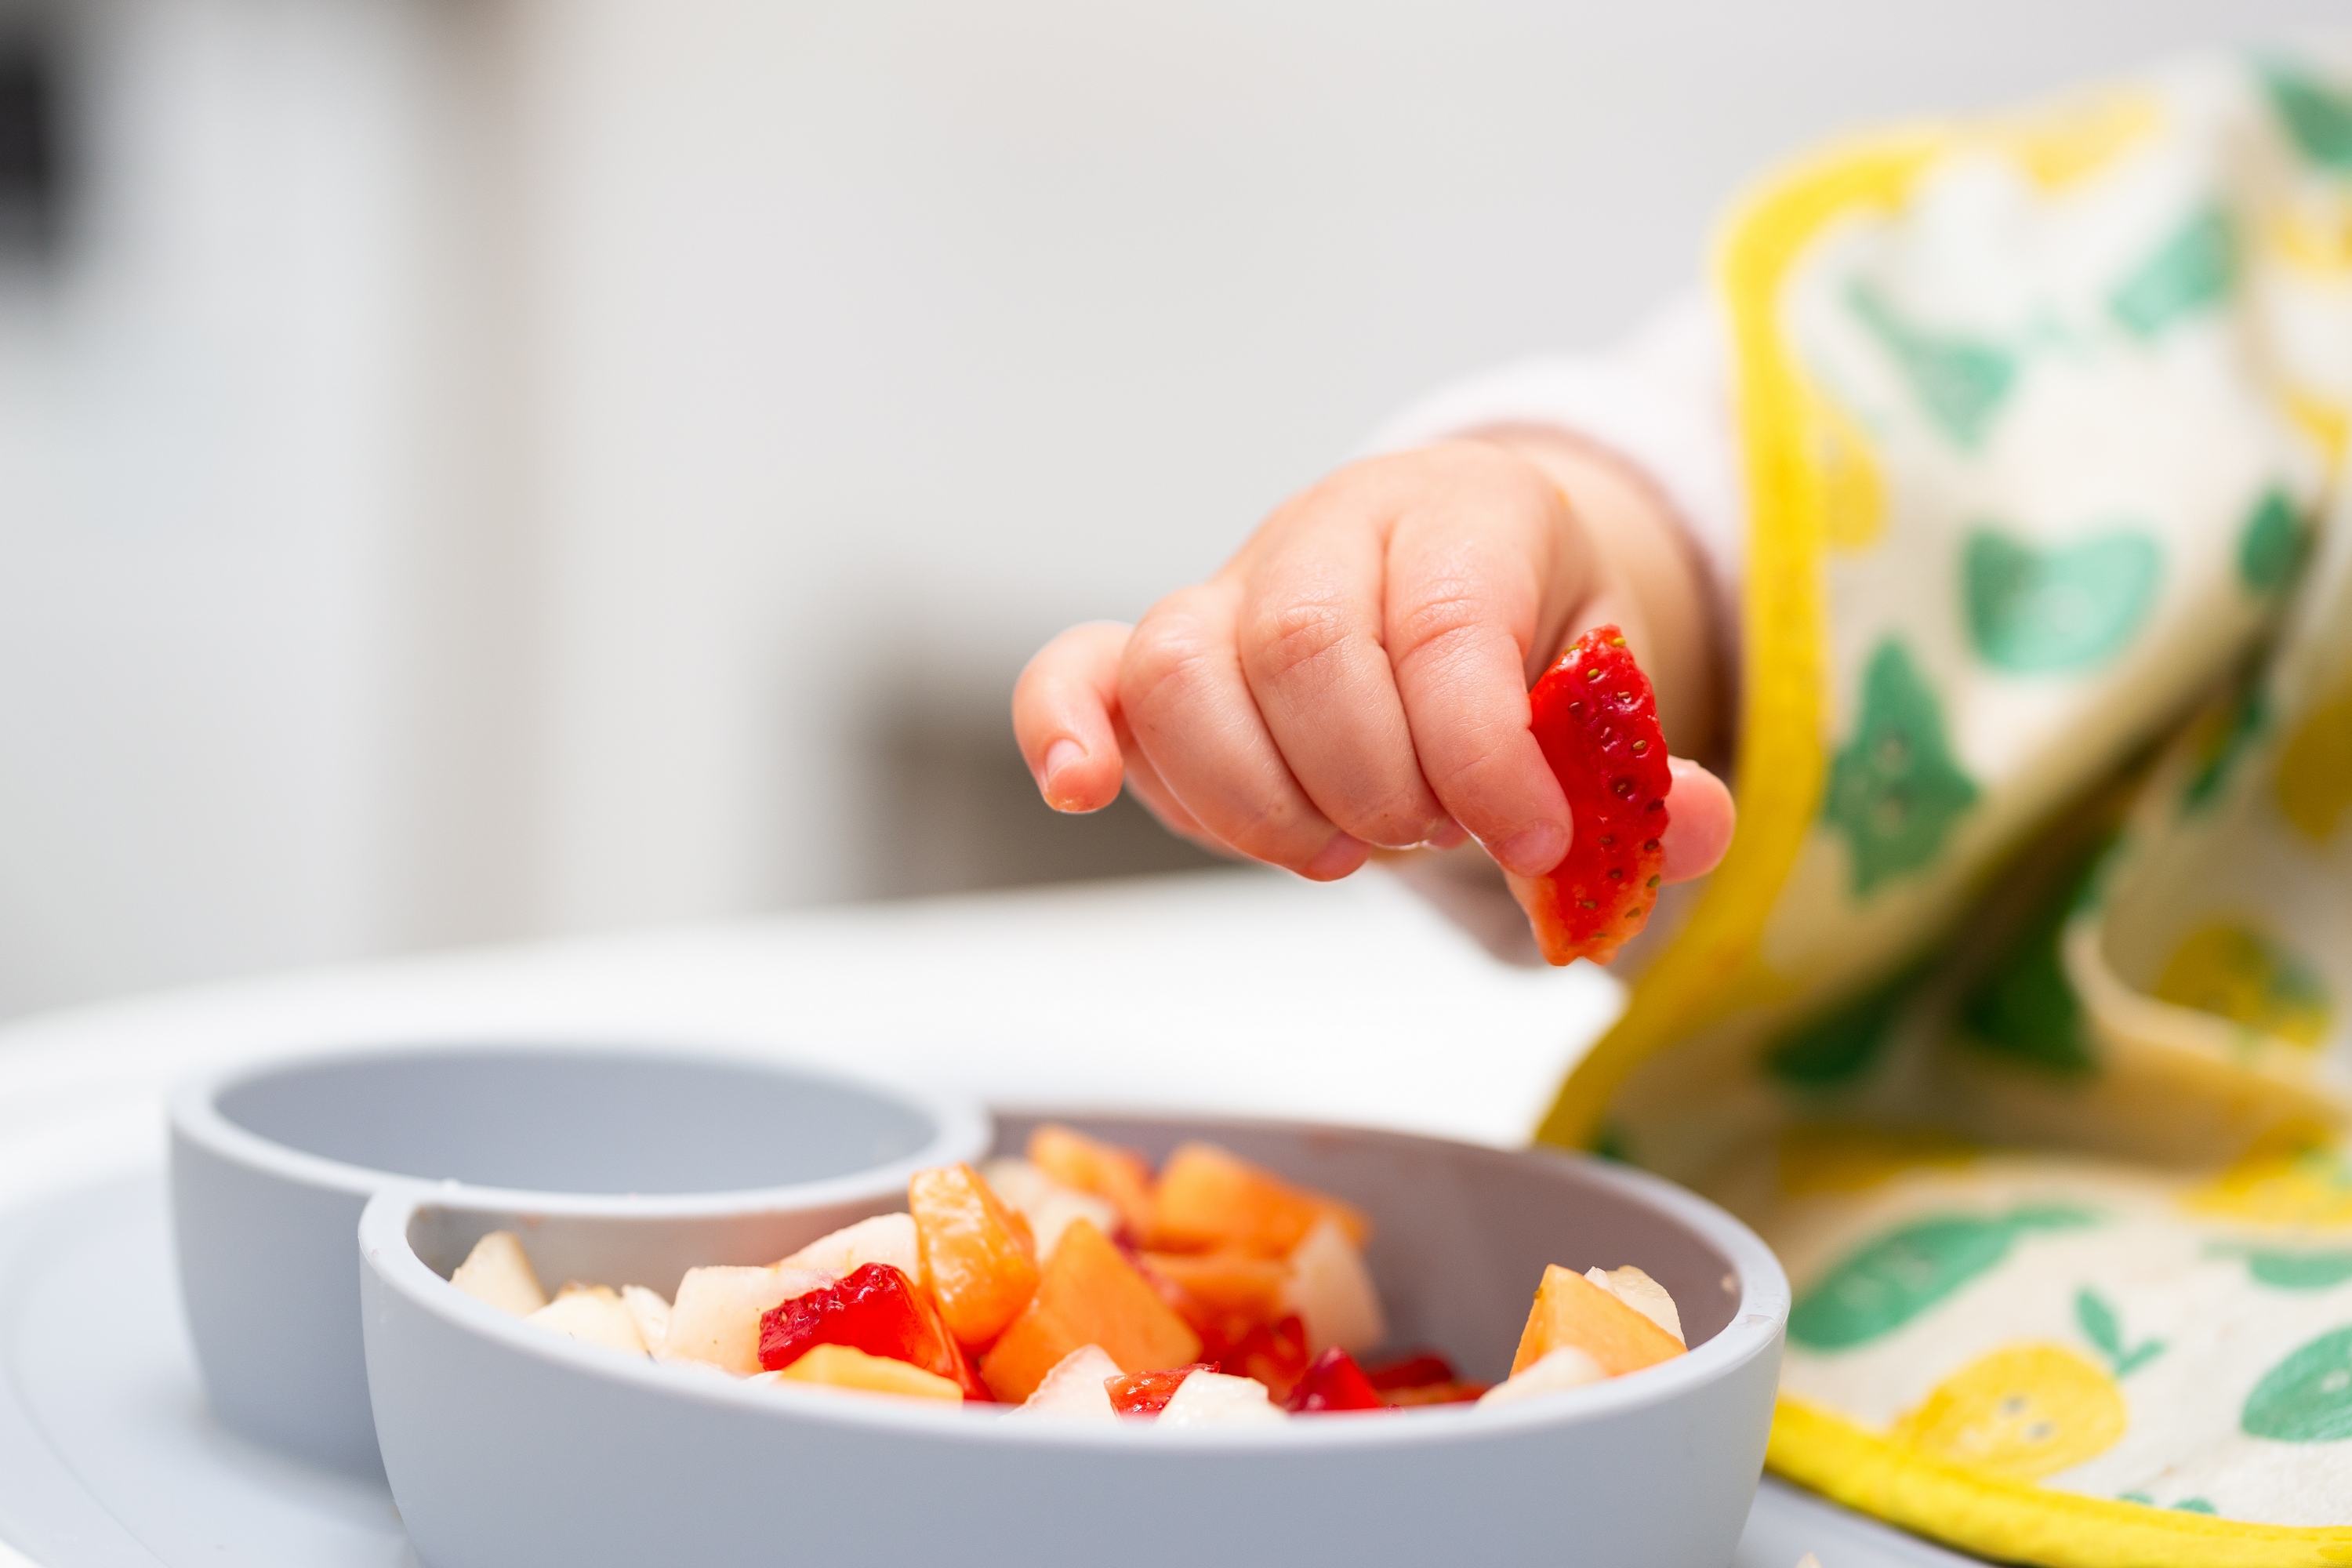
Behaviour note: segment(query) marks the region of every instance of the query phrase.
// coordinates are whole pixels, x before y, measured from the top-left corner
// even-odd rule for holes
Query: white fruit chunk
[[[1357,1354],[1379,1345],[1387,1336],[1379,1296],[1360,1255],[1344,1230],[1333,1218],[1321,1218],[1289,1255],[1290,1277],[1284,1289],[1283,1309],[1302,1318],[1311,1353],[1318,1354],[1332,1344]]]
[[[608,1287],[567,1285],[554,1301],[527,1316],[526,1321],[572,1338],[640,1357],[646,1353],[646,1345],[621,1297]]]
[[[626,1285],[620,1289],[620,1300],[633,1320],[643,1342],[649,1352],[658,1353],[666,1338],[672,1310],[669,1301],[655,1291],[643,1286]]]
[[[1047,1373],[1029,1398],[1011,1414],[1053,1417],[1117,1419],[1107,1385],[1107,1379],[1122,1374],[1119,1366],[1099,1347],[1089,1343],[1066,1356]]]
[[[1120,1214],[1110,1200],[1056,1183],[1031,1161],[1013,1157],[1003,1157],[987,1162],[982,1168],[982,1178],[1003,1202],[1017,1211],[1028,1222],[1035,1240],[1039,1263],[1048,1260],[1062,1233],[1077,1219],[1086,1218],[1107,1237],[1118,1234]]]
[[[500,1230],[489,1233],[478,1241],[465,1261],[451,1274],[450,1282],[462,1291],[488,1305],[519,1317],[526,1317],[549,1304],[549,1300],[515,1232]]]
[[[1482,1405],[1508,1403],[1563,1391],[1606,1379],[1608,1373],[1591,1355],[1574,1346],[1563,1346],[1550,1352],[1516,1375],[1490,1389],[1478,1402]]]
[[[922,1279],[915,1223],[910,1214],[898,1213],[869,1217],[820,1237],[782,1261],[780,1267],[814,1270],[838,1279],[868,1263],[884,1263],[902,1270],[912,1281]]]
[[[681,1280],[658,1356],[663,1361],[698,1361],[744,1377],[760,1371],[758,1346],[761,1315],[782,1301],[831,1283],[829,1277],[813,1270],[771,1267],[712,1266],[690,1269]]]
[[[1286,1419],[1286,1413],[1272,1405],[1267,1387],[1255,1379],[1214,1373],[1196,1372],[1185,1377],[1157,1418],[1159,1426],[1201,1426],[1277,1422]]]
[[[1587,1269],[1586,1278],[1653,1321],[1680,1342],[1685,1342],[1676,1305],[1665,1289],[1637,1267],[1628,1265],[1606,1272],[1597,1267]]]

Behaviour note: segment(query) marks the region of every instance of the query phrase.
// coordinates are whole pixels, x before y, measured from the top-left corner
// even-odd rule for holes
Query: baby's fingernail
[[[1524,877],[1542,876],[1556,868],[1569,847],[1567,833],[1555,823],[1539,822],[1524,828],[1493,848],[1494,857],[1508,869]]]
[[[1466,841],[1470,835],[1456,823],[1451,817],[1439,819],[1424,841],[1428,847],[1441,850],[1454,848]]]
[[[1350,873],[1360,867],[1370,855],[1366,846],[1345,832],[1336,835],[1301,870],[1301,875],[1312,880],[1333,880]]]
[[[1066,787],[1057,787],[1056,777],[1085,760],[1086,751],[1078,742],[1066,738],[1055,742],[1047,751],[1041,771],[1041,787],[1048,801],[1059,810],[1069,794]]]

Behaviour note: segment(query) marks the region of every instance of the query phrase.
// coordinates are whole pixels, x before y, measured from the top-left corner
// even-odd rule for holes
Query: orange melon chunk
[[[1162,1300],[1153,1287],[1091,1222],[1080,1218],[1065,1230],[1025,1310],[1003,1334],[982,1361],[981,1375],[995,1397],[1010,1405],[1024,1402],[1060,1361],[1088,1343],[1099,1346],[1127,1374],[1187,1364],[1198,1358],[1202,1342]]]
[[[1150,1234],[1152,1211],[1152,1178],[1149,1163],[1135,1152],[1095,1140],[1065,1126],[1045,1123],[1032,1133],[1026,1151],[1029,1160],[1057,1184],[1108,1200],[1118,1209],[1122,1225],[1137,1238]]]
[[[1360,1212],[1336,1199],[1296,1186],[1213,1144],[1192,1142],[1179,1146],[1165,1165],[1155,1195],[1153,1246],[1166,1250],[1190,1252],[1234,1249],[1270,1258],[1288,1255],[1323,1216],[1330,1216],[1360,1248],[1370,1234],[1370,1223]]]
[[[1685,1346],[1647,1317],[1575,1271],[1555,1265],[1547,1268],[1511,1367],[1514,1376],[1562,1346],[1583,1351],[1612,1377],[1649,1366],[1685,1353]]]
[[[1028,1226],[999,1200],[969,1163],[919,1171],[909,1181],[908,1197],[924,1276],[946,1325],[960,1343],[978,1346],[993,1339],[1020,1314],[1038,1288],[1039,1275]]]

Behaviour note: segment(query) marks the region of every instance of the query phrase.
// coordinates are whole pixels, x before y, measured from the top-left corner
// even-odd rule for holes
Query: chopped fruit
[[[762,1370],[759,1355],[762,1315],[780,1303],[827,1284],[826,1277],[810,1270],[751,1267],[713,1266],[688,1270],[680,1282],[659,1355],[662,1360],[702,1362],[744,1376]]]
[[[1370,1229],[1362,1213],[1333,1198],[1298,1188],[1214,1145],[1191,1142],[1179,1147],[1169,1158],[1155,1194],[1154,1246],[1164,1250],[1195,1252],[1234,1249],[1270,1258],[1288,1257],[1322,1218],[1333,1218],[1352,1243],[1361,1245]]]
[[[1596,1267],[1586,1269],[1586,1278],[1610,1292],[1662,1328],[1679,1343],[1686,1344],[1680,1324],[1678,1310],[1670,1294],[1642,1269],[1630,1265],[1605,1271]]]
[[[782,1381],[961,1404],[964,1394],[957,1383],[899,1360],[877,1356],[845,1344],[831,1343],[817,1346],[775,1374]]]
[[[1114,1418],[1117,1414],[1107,1384],[1122,1374],[1118,1367],[1100,1347],[1089,1344],[1071,1352],[1049,1373],[1027,1400],[1014,1409],[1017,1414],[1066,1418]]]
[[[1437,1352],[1421,1352],[1365,1368],[1365,1373],[1373,1387],[1383,1392],[1452,1383],[1458,1380],[1458,1372],[1448,1359]]]
[[[1272,1323],[1258,1325],[1238,1339],[1217,1345],[1220,1363],[1265,1384],[1277,1398],[1287,1398],[1312,1361],[1304,1323],[1297,1316],[1286,1316]]]
[[[1293,1414],[1385,1409],[1388,1405],[1349,1352],[1334,1345],[1318,1355],[1284,1403]]]
[[[1128,1413],[1178,1426],[1244,1423],[1482,1400],[1508,1401],[1622,1374],[1685,1352],[1674,1299],[1640,1268],[1545,1270],[1507,1382],[1494,1387],[1465,1379],[1446,1357],[1427,1350],[1367,1368],[1355,1358],[1387,1337],[1382,1307],[1361,1250],[1370,1225],[1357,1209],[1202,1142],[1178,1147],[1158,1182],[1140,1155],[1049,1125],[1032,1139],[1032,1159],[995,1159],[982,1173],[965,1164],[919,1171],[908,1184],[909,1213],[877,1215],[826,1234],[771,1267],[713,1266],[688,1270],[672,1302],[645,1287],[567,1283],[550,1304],[516,1234],[485,1236],[451,1283],[552,1332],[625,1352],[748,1378],[966,1403],[1007,1403],[1029,1415],[1112,1421]]]
[[[984,1397],[960,1350],[928,1298],[903,1271],[886,1264],[866,1264],[842,1279],[778,1303],[759,1320],[759,1363],[768,1370],[784,1370],[820,1345],[836,1344],[918,1366],[957,1384],[973,1397]]]
[[[1309,1348],[1318,1352],[1335,1345],[1351,1352],[1366,1351],[1384,1341],[1387,1331],[1379,1296],[1359,1250],[1341,1226],[1328,1213],[1319,1219],[1288,1258],[1290,1276],[1284,1292],[1285,1306],[1305,1322]]]
[[[490,1306],[518,1317],[526,1317],[549,1304],[548,1298],[516,1234],[499,1229],[483,1237],[450,1277],[450,1282],[460,1290]]]
[[[1485,1393],[1478,1402],[1482,1405],[1507,1404],[1525,1398],[1559,1392],[1606,1379],[1610,1374],[1594,1358],[1576,1347],[1565,1345],[1549,1352],[1524,1369],[1517,1370],[1509,1379]]]
[[[657,1293],[643,1286],[628,1285],[622,1287],[619,1294],[622,1304],[631,1316],[646,1351],[658,1355],[666,1339],[671,1316],[671,1303]]]
[[[642,1357],[647,1349],[634,1320],[617,1293],[607,1287],[567,1285],[552,1302],[530,1314],[525,1321],[573,1339]]]
[[[1156,1419],[1160,1426],[1226,1425],[1274,1422],[1285,1419],[1284,1412],[1271,1403],[1267,1387],[1253,1379],[1202,1370],[1185,1378],[1168,1400]]]
[[[1098,1345],[1125,1371],[1143,1371],[1191,1363],[1199,1354],[1201,1340],[1118,1249],[1090,1223],[1080,1219],[1068,1227],[1041,1277],[1033,1299],[984,1357],[980,1372],[997,1398],[1013,1404],[1026,1399],[1052,1368],[1072,1352],[1090,1342]]]
[[[1138,1262],[1148,1271],[1174,1283],[1206,1311],[1218,1317],[1236,1316],[1252,1325],[1283,1316],[1282,1298],[1291,1277],[1291,1267],[1282,1260],[1235,1251],[1192,1254],[1148,1252],[1139,1254]]]
[[[1381,1393],[1382,1401],[1392,1407],[1406,1408],[1456,1403],[1475,1403],[1490,1391],[1490,1385],[1481,1383],[1464,1381],[1449,1381],[1386,1390]]]
[[[1058,1183],[1026,1159],[1001,1158],[986,1162],[981,1173],[990,1187],[1030,1225],[1040,1262],[1049,1258],[1066,1226],[1078,1218],[1087,1218],[1107,1235],[1117,1233],[1120,1224],[1120,1211],[1109,1199]]]
[[[1027,1225],[1005,1206],[969,1164],[919,1171],[909,1183],[909,1199],[927,1283],[950,1331],[962,1345],[980,1346],[993,1341],[1021,1312],[1036,1291],[1040,1276]]]
[[[818,1238],[782,1260],[781,1267],[812,1269],[837,1279],[847,1276],[864,1264],[876,1263],[890,1265],[911,1278],[921,1278],[921,1266],[914,1218],[908,1214],[890,1214],[869,1217]]]
[[[1124,1415],[1158,1415],[1185,1380],[1196,1373],[1219,1372],[1216,1363],[1197,1363],[1176,1367],[1114,1376],[1106,1380],[1106,1392],[1115,1412]]]
[[[1557,1265],[1547,1267],[1512,1366],[1514,1377],[1547,1355],[1565,1346],[1580,1350],[1612,1376],[1638,1370],[1683,1353],[1685,1346],[1648,1318],[1580,1274]]]
[[[1580,956],[1606,964],[1654,910],[1663,861],[1662,835],[1670,818],[1666,802],[1672,778],[1651,686],[1615,626],[1601,626],[1578,639],[1531,690],[1532,732],[1569,799],[1572,826],[1570,847],[1559,864],[1533,883],[1526,896],[1538,945],[1551,964],[1565,964]]]
[[[1150,1164],[1135,1152],[1094,1140],[1064,1126],[1047,1123],[1033,1131],[1027,1146],[1028,1159],[1051,1179],[1071,1188],[1102,1197],[1116,1205],[1122,1226],[1134,1237],[1147,1237],[1152,1229],[1153,1185]]]

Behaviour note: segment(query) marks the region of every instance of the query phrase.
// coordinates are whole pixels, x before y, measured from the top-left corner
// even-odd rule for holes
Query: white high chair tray
[[[1213,875],[835,911],[749,925],[364,966],[52,1016],[0,1029],[0,1568],[143,1568],[231,1563],[257,1568],[418,1568],[386,1489],[258,1448],[209,1418],[181,1321],[164,1201],[161,1095],[179,1078],[243,1055],[342,1042],[529,1036],[764,1045],[793,1057],[1011,1100],[1149,1105],[1352,1121],[1497,1142],[1517,1142],[1565,1064],[1607,1022],[1616,993],[1597,973],[1521,973],[1493,966],[1401,890],[1374,880],[1323,889],[1264,875]],[[1967,1560],[1769,1481],[1760,1491],[1733,1568],[1789,1568],[1809,1550],[1828,1568],[1967,1568]]]

